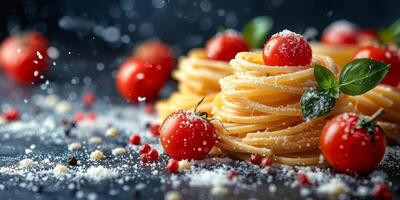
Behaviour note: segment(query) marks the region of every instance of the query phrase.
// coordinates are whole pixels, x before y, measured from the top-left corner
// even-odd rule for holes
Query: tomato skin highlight
[[[396,53],[394,51],[381,47],[372,45],[369,45],[358,48],[354,54],[353,59],[364,58],[368,58],[383,62],[387,64],[390,64],[389,72],[381,82],[381,84],[385,84],[393,86],[397,86],[400,82],[400,60]]]
[[[286,30],[286,31],[281,32],[274,35],[266,42],[263,51],[263,58],[265,65],[272,66],[305,66],[311,64],[312,55],[312,51],[311,47],[307,41],[301,36],[295,33]]]
[[[28,85],[40,81],[40,77],[46,74],[48,70],[49,58],[47,54],[47,50],[49,47],[49,42],[44,36],[39,33],[35,32],[28,32],[10,36],[3,41],[0,47],[0,65],[6,74],[13,80],[17,83],[23,85]]]
[[[152,41],[147,41],[142,43],[136,48],[134,52],[133,57],[148,62],[153,65],[158,65],[162,66],[163,73],[161,73],[165,76],[162,78],[167,79],[172,71],[173,67],[175,64],[175,55],[173,51],[168,45],[164,43],[159,41],[151,40]]]
[[[373,43],[377,43],[379,42],[379,38],[378,38],[376,30],[368,28],[363,28],[365,29],[361,29],[358,34],[358,43],[361,44]]]
[[[181,160],[185,159],[192,160],[190,159],[198,160],[203,159],[211,150],[214,145],[216,141],[216,137],[215,130],[214,126],[208,121],[199,116],[195,115],[195,112],[189,111],[180,110],[173,113],[166,118],[162,124],[160,130],[160,140],[163,147],[166,153],[172,158],[177,160]]]
[[[372,171],[378,166],[384,155],[386,147],[386,139],[383,131],[379,128],[375,128],[372,133],[368,132],[367,128],[363,127],[360,128],[356,127],[360,120],[358,116],[352,113],[347,113],[340,115],[327,122],[322,131],[320,138],[321,151],[326,161],[335,169],[341,172],[352,173],[367,173]],[[374,138],[374,142],[372,142],[369,133]]]
[[[358,35],[359,31],[357,27],[353,24],[349,22],[345,21],[337,21],[328,26],[325,30],[322,36],[321,41],[322,43],[332,45],[352,45],[357,44],[358,40]]]
[[[141,100],[150,101],[155,99],[167,79],[168,76],[165,76],[163,68],[161,65],[154,65],[142,60],[135,58],[130,58],[125,61],[118,70],[116,77],[116,87],[122,97],[128,101],[132,103],[136,103]]]
[[[231,32],[228,31],[223,33],[218,34],[212,38],[208,41],[205,48],[207,57],[214,60],[229,61],[234,58],[236,54],[240,52],[249,51],[249,47],[243,38],[239,33]]]

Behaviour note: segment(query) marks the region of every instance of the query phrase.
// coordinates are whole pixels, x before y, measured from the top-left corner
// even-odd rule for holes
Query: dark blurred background
[[[105,85],[111,83],[115,70],[125,57],[129,55],[137,42],[148,39],[157,38],[172,45],[178,55],[185,54],[187,50],[196,47],[201,47],[221,26],[241,30],[243,24],[255,16],[264,15],[271,16],[274,20],[273,33],[284,29],[288,29],[301,33],[307,31],[311,33],[319,33],[332,22],[339,19],[347,19],[363,27],[379,28],[387,26],[399,17],[400,0],[355,0],[351,1],[325,0],[306,0],[302,1],[276,0],[161,0],[54,0],[8,0],[1,3],[0,10],[0,40],[13,33],[29,29],[33,29],[44,33],[49,39],[59,54],[51,71],[53,77],[52,82],[91,85]]]

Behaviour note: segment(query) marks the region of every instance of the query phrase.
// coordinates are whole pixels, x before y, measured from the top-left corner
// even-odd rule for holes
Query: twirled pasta
[[[178,91],[173,93],[168,99],[160,101],[156,104],[159,117],[162,120],[171,113],[179,109],[193,109],[200,100],[205,96],[204,100],[197,110],[200,111],[210,113],[211,111],[211,104],[216,94],[220,91],[220,87],[218,81],[228,75],[232,74],[233,70],[228,62],[213,60],[207,58],[203,49],[195,49],[190,51],[187,57],[181,57],[179,61],[178,69],[173,72],[173,76],[178,82]]]
[[[327,119],[337,114],[355,110],[347,96],[341,95],[332,111],[323,117],[304,122],[300,110],[300,99],[305,89],[316,86],[313,69],[309,66],[265,66],[260,53],[243,52],[238,54],[230,63],[235,70],[234,74],[220,80],[221,92],[214,100],[212,113],[221,123],[216,122],[218,138],[217,146],[229,155],[243,159],[254,153],[272,157],[278,163],[292,165],[316,165],[321,164],[319,149],[319,135]],[[339,73],[339,68],[330,57],[314,54],[312,64],[320,64],[326,67],[336,75]]]
[[[350,62],[354,53],[358,47],[358,45],[332,45],[324,44],[317,42],[313,42],[309,44],[312,48],[313,52],[317,54],[330,56],[342,69],[348,62]]]
[[[388,138],[397,142],[400,142],[400,90],[397,88],[385,85],[379,85],[370,91],[360,96],[350,97],[350,98],[353,103],[356,110],[357,111],[365,115],[371,115],[375,112],[381,108],[384,108],[384,114],[378,123],[383,129],[387,137]]]

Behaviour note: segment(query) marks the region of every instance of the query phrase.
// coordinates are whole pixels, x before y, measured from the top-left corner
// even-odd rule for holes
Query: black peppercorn
[[[77,159],[76,158],[72,156],[73,157],[68,157],[68,161],[67,159],[69,165],[74,166],[78,165],[77,164]]]

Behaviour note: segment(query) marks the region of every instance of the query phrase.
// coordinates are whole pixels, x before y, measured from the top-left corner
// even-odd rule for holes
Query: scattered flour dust
[[[118,172],[115,171],[104,167],[102,166],[92,166],[88,168],[87,171],[82,173],[81,175],[86,178],[90,180],[95,182],[99,182],[103,180],[110,179],[114,178],[118,176]]]
[[[229,180],[228,178],[229,172],[226,170],[220,168],[211,171],[206,169],[202,169],[198,171],[191,172],[186,174],[189,180],[189,185],[192,186],[207,186],[226,185],[230,185],[234,183],[235,183],[235,179],[233,180]]]

